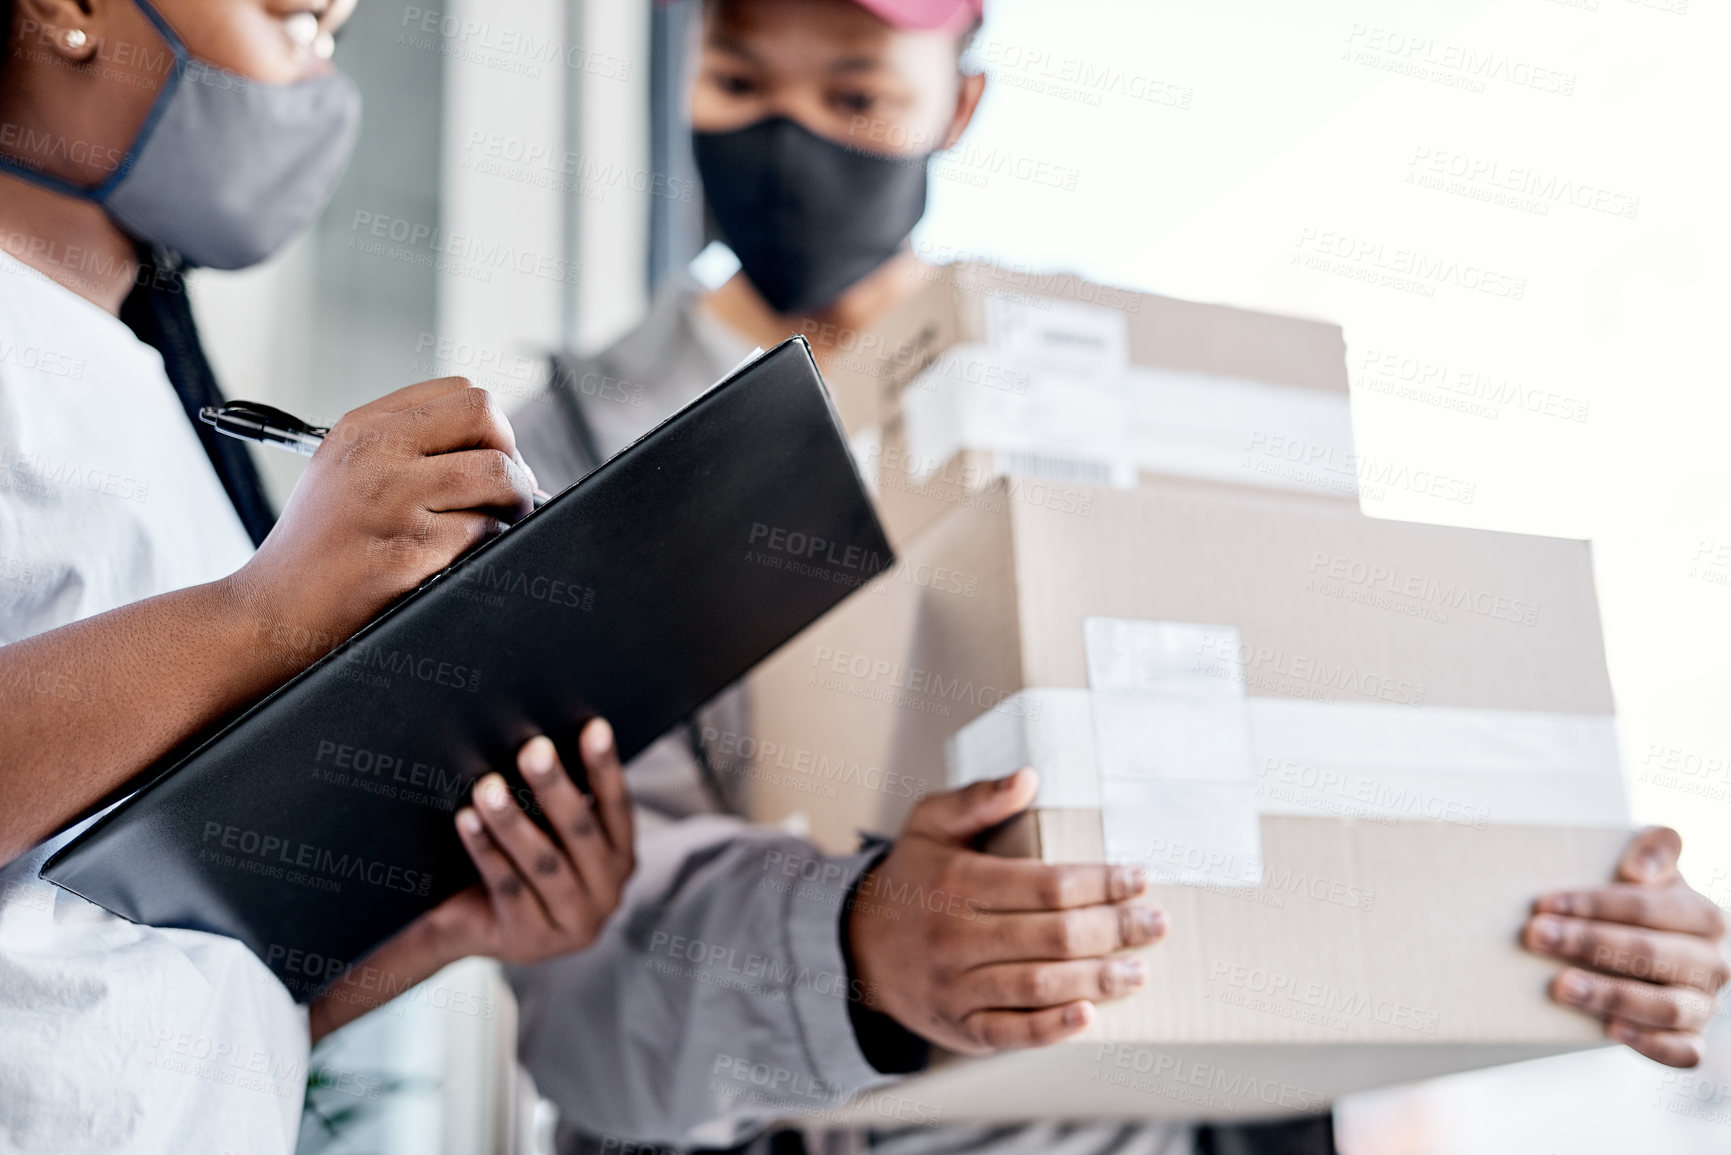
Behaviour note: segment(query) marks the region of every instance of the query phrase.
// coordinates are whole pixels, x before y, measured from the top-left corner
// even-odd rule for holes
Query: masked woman
[[[36,878],[43,859],[140,772],[180,743],[293,676],[396,597],[529,509],[532,485],[507,423],[484,393],[455,378],[412,385],[352,412],[334,427],[275,525],[243,449],[211,437],[190,415],[218,398],[187,307],[182,262],[233,269],[267,258],[317,214],[358,134],[358,92],[326,59],[349,0],[0,0],[0,495],[0,1000],[0,1151],[292,1151],[306,1079],[309,1015],[243,945],[214,935],[131,925]],[[599,823],[543,737],[526,744],[518,760],[548,814],[565,816],[557,844],[536,830],[490,775],[454,821],[487,885],[454,896],[368,960],[402,987],[471,952],[526,960],[586,946],[612,908],[631,865],[630,817],[606,725],[596,722],[582,737]],[[353,1017],[379,998],[346,980],[310,1011],[314,1036]]]

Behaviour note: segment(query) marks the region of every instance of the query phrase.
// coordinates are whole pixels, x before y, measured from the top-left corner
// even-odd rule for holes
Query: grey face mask
[[[112,220],[136,240],[174,250],[190,264],[225,269],[254,265],[272,255],[303,229],[324,206],[352,151],[359,129],[360,97],[351,80],[337,72],[287,85],[260,84],[193,58],[179,37],[146,0],[135,0],[171,48],[176,60],[139,135],[111,177],[95,188],[84,188],[0,156],[0,168],[55,191],[101,205]]]

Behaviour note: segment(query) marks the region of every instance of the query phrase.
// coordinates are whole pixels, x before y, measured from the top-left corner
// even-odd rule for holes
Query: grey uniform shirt
[[[638,806],[638,868],[619,911],[595,946],[576,955],[507,971],[521,1005],[520,1057],[566,1122],[617,1150],[632,1142],[721,1147],[741,1142],[771,1120],[826,1112],[860,1091],[888,1081],[863,1055],[848,1013],[853,989],[841,943],[841,906],[854,883],[880,852],[832,858],[796,837],[744,822],[744,784],[699,765],[689,733],[675,732],[649,748],[630,765],[628,779]],[[699,308],[702,287],[683,276],[662,289],[644,320],[614,345],[592,358],[563,359],[548,392],[511,415],[520,447],[544,488],[556,493],[697,396],[750,353],[751,343]],[[1185,1155],[1190,1148],[1188,1129],[1169,1126],[943,1128],[874,1134],[874,1145],[902,1152],[1053,1151]],[[744,708],[737,693],[727,693],[699,713],[694,728],[738,731]],[[858,1147],[862,1137],[833,1137],[824,1146]]]
[[[676,730],[643,752],[628,769],[638,813],[638,866],[620,910],[595,946],[576,955],[508,971],[521,1006],[520,1057],[564,1117],[594,1136],[686,1146],[731,1146],[774,1118],[827,1108],[885,1078],[870,1065],[856,1041],[848,1010],[852,987],[839,936],[842,903],[877,852],[825,857],[807,842],[736,818],[735,784],[710,777],[706,785],[687,733]],[[695,309],[701,287],[683,279],[663,290],[639,327],[595,358],[564,362],[554,389],[512,414],[519,445],[544,488],[556,492],[641,435],[724,375],[752,349],[749,343]],[[737,726],[738,695],[724,695],[694,719],[695,726]]]

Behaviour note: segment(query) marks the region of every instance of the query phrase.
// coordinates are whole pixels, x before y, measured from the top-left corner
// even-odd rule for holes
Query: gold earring
[[[85,46],[87,42],[87,34],[81,29],[74,28],[67,30],[64,36],[64,41],[68,49],[77,50]]]

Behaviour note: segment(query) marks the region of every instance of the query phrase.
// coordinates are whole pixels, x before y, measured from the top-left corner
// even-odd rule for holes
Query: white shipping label
[[[1092,699],[1096,757],[1102,776],[1250,782],[1252,758],[1242,701],[1217,694],[1165,690],[1134,692],[1097,692]]]
[[[1226,785],[1179,780],[1103,779],[1101,785],[1107,861],[1141,865],[1154,883],[1217,886],[1259,886],[1263,880],[1256,793],[1248,784]]]
[[[1235,661],[1221,662],[1219,653],[1239,653],[1237,629],[1222,625],[1088,617],[1082,624],[1093,714],[1094,745],[1107,861],[1142,864],[1158,881],[1208,885],[1252,884],[1259,874],[1260,840],[1252,754],[1245,711],[1243,670]]]
[[[1014,364],[1029,368],[1046,368],[1092,375],[1117,375],[1130,364],[1127,316],[1121,310],[1049,297],[1024,302],[990,295],[984,301],[986,343],[1006,353]]]

